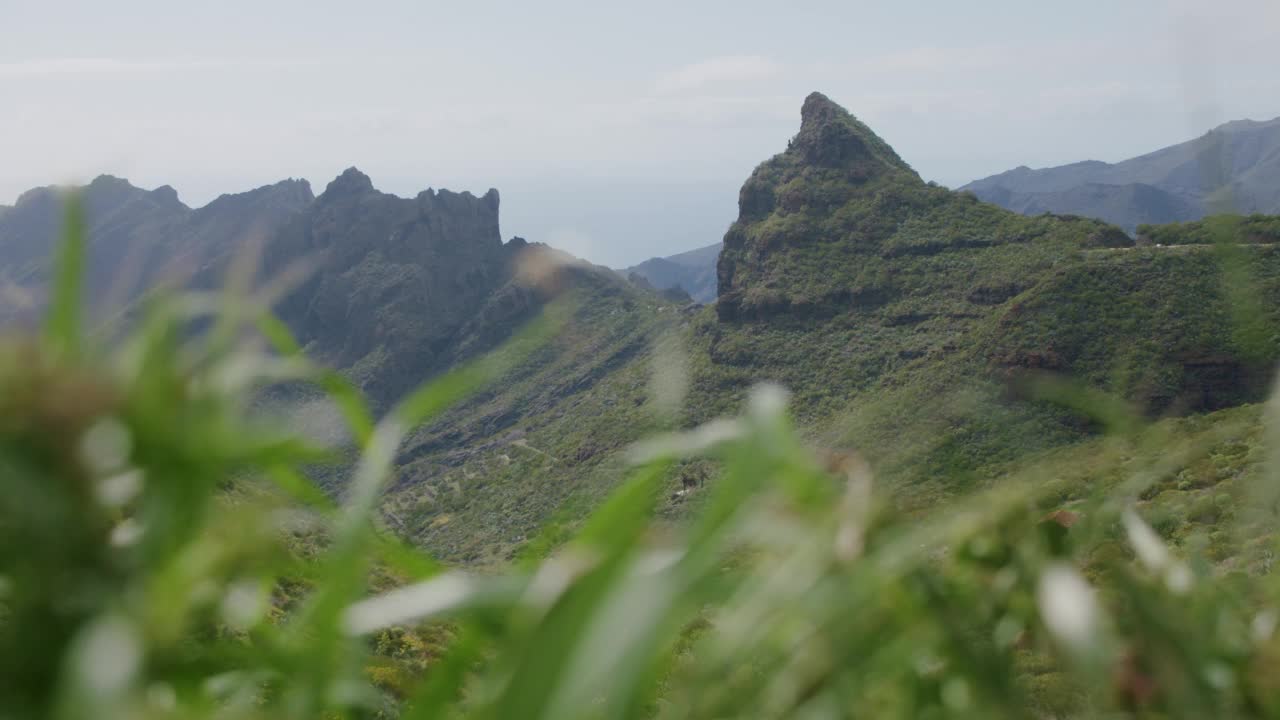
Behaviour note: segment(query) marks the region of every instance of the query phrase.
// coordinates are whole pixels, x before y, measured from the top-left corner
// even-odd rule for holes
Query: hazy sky
[[[736,213],[737,189],[756,164],[782,149],[797,127],[800,102],[810,90],[822,90],[867,122],[925,177],[952,186],[1021,164],[1043,166],[1084,159],[1118,160],[1192,137],[1225,120],[1280,116],[1280,3],[1275,0],[1155,0],[835,2],[695,2],[414,1],[124,0],[83,2],[0,0],[0,205],[32,186],[117,174],[147,188],[170,183],[189,205],[291,176],[310,179],[317,194],[343,167],[359,166],[381,190],[409,196],[426,187],[502,191],[503,233],[551,243],[591,260],[615,266],[716,242]]]

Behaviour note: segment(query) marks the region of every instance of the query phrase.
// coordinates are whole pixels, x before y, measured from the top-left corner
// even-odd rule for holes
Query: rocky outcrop
[[[511,258],[499,235],[499,195],[494,189],[482,196],[429,189],[410,199],[376,191],[369,177],[352,167],[331,182],[313,204],[278,234],[265,249],[263,270],[266,275],[278,274],[301,262],[310,267],[310,278],[279,305],[278,312],[317,358],[338,367],[351,367],[366,389],[380,401],[396,396],[440,366],[459,331],[488,300],[491,294],[512,276]]]
[[[882,292],[868,290],[876,285],[858,278],[830,276],[822,278],[788,269],[790,247],[809,255],[816,246],[840,243],[875,250],[887,237],[878,225],[846,225],[836,215],[845,209],[874,204],[877,194],[898,186],[924,186],[917,175],[876,133],[821,93],[811,93],[802,105],[800,130],[784,152],[760,165],[742,187],[739,198],[739,217],[726,234],[717,267],[719,317],[725,321],[757,320],[794,310],[806,315],[826,316],[839,313],[858,297],[877,305]]]
[[[841,170],[850,173],[845,178],[857,180],[866,180],[891,172],[901,172],[918,177],[890,146],[869,128],[846,110],[821,93],[815,92],[807,96],[801,108],[801,128],[791,143],[786,153],[794,155],[802,166]]]

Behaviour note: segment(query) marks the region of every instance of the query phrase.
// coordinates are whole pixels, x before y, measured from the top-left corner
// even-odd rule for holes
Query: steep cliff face
[[[469,193],[427,190],[410,199],[378,192],[368,177],[353,168],[336,178],[303,214],[281,231],[265,248],[263,275],[270,277],[299,262],[310,266],[309,279],[278,306],[279,313],[315,357],[337,367],[350,368],[360,383],[379,401],[388,401],[444,366],[464,337],[461,332],[496,290],[512,277],[517,244],[504,246],[499,233],[499,196],[495,189],[478,198]]]

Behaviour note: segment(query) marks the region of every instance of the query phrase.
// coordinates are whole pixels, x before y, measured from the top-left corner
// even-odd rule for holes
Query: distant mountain
[[[716,244],[666,257],[656,257],[620,271],[624,275],[636,274],[644,278],[654,287],[661,290],[676,288],[684,289],[696,302],[709,303],[716,298],[716,279],[715,266],[723,244]]]
[[[277,233],[264,250],[262,276],[272,277],[304,259],[312,269],[309,279],[277,304],[277,311],[312,357],[340,370],[384,410],[420,383],[493,350],[554,302],[565,320],[556,336],[495,384],[466,399],[408,438],[398,459],[399,475],[386,500],[388,523],[451,561],[484,562],[504,558],[573,500],[586,505],[620,478],[612,459],[652,424],[649,380],[655,341],[689,320],[684,308],[604,267],[595,266],[541,244],[513,238],[504,243],[499,233],[499,193],[493,189],[480,196],[432,189],[406,199],[378,191],[368,177],[352,167],[330,183],[314,202]],[[304,393],[278,398],[279,406],[310,415],[325,404],[322,398]],[[328,486],[340,485],[345,478],[339,472],[321,478]]]
[[[1025,214],[1051,213],[1084,215],[1106,220],[1132,233],[1139,224],[1175,222],[1196,219],[1213,212],[1280,213],[1280,117],[1266,122],[1243,120],[1226,123],[1193,140],[1114,164],[1090,160],[1046,169],[1019,168],[972,182],[959,189],[975,193],[979,198]]]
[[[400,481],[388,500],[389,522],[454,560],[479,561],[499,549],[517,547],[573,496],[592,497],[621,476],[606,462],[653,423],[647,405],[654,341],[688,320],[686,306],[618,275],[538,243],[500,237],[498,191],[480,195],[429,189],[409,199],[377,191],[369,177],[352,167],[314,197],[305,181],[287,181],[246,193],[224,196],[197,210],[183,205],[169,187],[148,191],[107,175],[80,189],[89,220],[89,283],[91,303],[112,297],[123,307],[160,281],[218,288],[237,254],[257,244],[257,285],[301,268],[303,280],[281,298],[274,309],[313,358],[340,371],[365,392],[379,414],[417,385],[494,349],[555,300],[564,322],[558,335],[498,383],[452,408],[443,418],[412,435],[399,459]],[[31,190],[0,217],[0,326],[36,317],[63,219],[66,187]],[[262,396],[259,410],[310,426],[325,426],[329,404],[314,388],[287,385]],[[317,479],[335,490],[345,481],[344,467],[317,468]],[[436,513],[446,507],[457,522]]]
[[[85,207],[89,240],[86,285],[90,301],[99,312],[117,310],[142,291],[165,281],[180,282],[204,272],[250,242],[263,243],[314,200],[307,181],[289,180],[236,195],[224,195],[196,210],[183,204],[169,185],[150,191],[135,187],[125,180],[104,174],[82,188],[42,187],[25,192],[13,207],[0,214],[0,306],[0,321],[14,321],[28,316],[42,306],[51,255],[61,231],[66,192],[78,189]],[[116,304],[114,308],[102,307],[103,302]]]

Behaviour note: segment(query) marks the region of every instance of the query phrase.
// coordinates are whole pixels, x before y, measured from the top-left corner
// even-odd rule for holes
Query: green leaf
[[[53,291],[45,331],[45,338],[50,350],[54,355],[74,360],[78,359],[81,350],[83,298],[82,293],[87,247],[87,233],[85,213],[81,198],[77,192],[70,192],[66,195],[63,226],[63,232],[55,263]]]

